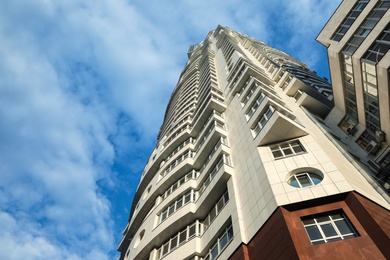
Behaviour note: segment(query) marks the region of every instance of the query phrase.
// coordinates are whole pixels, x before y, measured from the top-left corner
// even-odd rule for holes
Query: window
[[[378,63],[384,56],[388,51],[390,48],[390,25],[388,25],[378,37],[375,42],[371,45],[367,52],[364,54],[363,59],[369,60],[373,62]]]
[[[179,236],[179,244],[181,244],[185,242],[187,237],[187,230],[185,230],[181,232]]]
[[[378,91],[377,80],[377,74],[375,65],[365,62],[361,62],[362,68],[363,88],[364,106],[365,110],[366,128],[374,132],[381,129],[380,128],[379,103]]]
[[[164,210],[160,215],[160,223],[162,222],[168,217],[178,210],[184,205],[190,202],[196,201],[195,200],[194,190],[191,190],[187,193],[180,197],[166,208]]]
[[[343,54],[343,63],[344,85],[344,94],[346,114],[355,122],[357,123],[358,121],[357,109],[356,98],[356,94],[354,82],[354,78],[352,60],[350,55]]]
[[[207,230],[207,229],[210,225],[215,219],[219,214],[225,206],[228,203],[229,199],[228,191],[225,191],[225,192],[216,204],[210,211],[206,217],[203,222],[203,231]]]
[[[299,140],[293,140],[295,141],[287,142],[276,145],[270,147],[273,155],[275,159],[283,158],[285,157],[292,156],[304,153],[305,151],[302,145]]]
[[[323,177],[318,174],[310,172],[303,172],[301,173],[297,173],[292,175],[288,180],[288,184],[294,187],[298,188],[302,188],[316,185],[322,181]]]
[[[302,221],[311,242],[314,245],[352,238],[358,236],[358,234],[344,213],[340,212],[335,212],[331,213],[327,213],[309,217],[303,218]]]
[[[256,99],[252,104],[250,108],[246,113],[247,120],[249,120],[256,111],[258,107],[259,107],[263,100],[264,100],[265,96],[263,93],[260,93],[258,97]]]
[[[256,137],[259,133],[264,127],[276,109],[271,106],[269,106],[265,113],[260,117],[259,121],[258,121],[253,129],[254,134]]]
[[[352,9],[347,15],[347,16],[340,25],[337,29],[335,33],[332,37],[332,40],[336,41],[340,41],[353,23],[366,6],[368,2],[368,0],[359,0]]]
[[[175,249],[191,239],[192,237],[201,235],[199,231],[200,229],[200,225],[199,221],[195,221],[195,222],[190,225],[191,226],[186,226],[184,230],[175,234],[174,235],[174,236],[160,246],[161,247],[156,249],[156,258],[154,259],[160,259],[164,257],[169,253]]]
[[[202,259],[209,260],[207,259],[213,260],[217,258],[233,238],[233,229],[231,224],[227,226],[224,232],[210,248],[208,254]]]
[[[368,14],[366,18],[362,23],[361,25],[354,34],[354,35],[349,41],[343,51],[348,54],[352,55],[367,36],[390,7],[390,1],[388,0],[380,0],[375,6],[372,11]]]

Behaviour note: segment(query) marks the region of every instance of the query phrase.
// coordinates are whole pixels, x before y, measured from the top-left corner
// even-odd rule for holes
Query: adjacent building
[[[390,201],[383,178],[385,174],[382,169],[388,148],[386,137],[390,130],[389,115],[389,54],[375,55],[374,63],[369,53],[375,44],[382,44],[389,24],[379,19],[380,29],[374,26],[375,37],[369,37],[348,56],[346,48],[370,12],[383,2],[386,7],[389,1],[347,1],[342,3],[318,37],[319,41],[328,47],[332,80],[337,85],[332,88],[327,79],[319,77],[304,64],[285,53],[243,34],[221,26],[210,32],[202,42],[189,48],[188,61],[171,96],[157,140],[157,144],[145,167],[135,195],[128,223],[123,232],[123,238],[119,245],[120,259],[178,259],[201,260],[224,259],[308,259],[350,258],[381,259],[390,258]],[[353,88],[355,106],[349,109],[351,83]],[[353,14],[353,21],[344,22],[356,8],[360,14]],[[361,138],[366,138],[366,132],[374,136],[363,145]],[[377,113],[370,109],[371,102],[376,102]],[[349,26],[347,31],[338,28],[339,24]],[[368,150],[369,145],[375,146],[376,151]],[[371,118],[372,113],[378,121]]]
[[[333,88],[335,107],[327,119],[328,125],[339,125],[335,130],[339,136],[347,136],[344,140],[348,145],[351,152],[361,161],[378,171],[378,179],[389,190],[388,180],[390,173],[390,140],[386,137],[390,136],[390,78],[389,74],[390,62],[390,20],[390,0],[378,0],[374,1],[364,0],[358,1],[343,1],[317,38],[327,49]]]

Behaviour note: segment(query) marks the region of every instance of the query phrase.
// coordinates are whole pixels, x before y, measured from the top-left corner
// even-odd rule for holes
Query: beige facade
[[[158,138],[158,143],[151,155],[142,175],[134,200],[130,218],[118,249],[121,253],[121,259],[230,259],[260,259],[255,255],[239,258],[241,248],[254,242],[261,232],[268,232],[267,223],[272,223],[278,214],[286,216],[285,210],[302,210],[297,229],[306,230],[306,237],[301,239],[310,245],[327,244],[334,240],[342,241],[363,239],[365,233],[352,212],[337,201],[352,193],[365,199],[381,212],[389,213],[389,199],[383,190],[361,166],[353,162],[352,158],[327,131],[326,121],[337,121],[342,108],[335,109],[327,116],[333,105],[333,97],[328,81],[316,75],[305,65],[286,54],[254,39],[225,27],[219,26],[210,32],[204,41],[190,48],[188,61],[172,94]],[[321,229],[320,217],[326,216],[337,234],[329,235],[325,229],[316,235],[312,235],[308,217]],[[335,105],[343,104],[343,99],[335,95]],[[317,214],[305,214],[306,207]],[[333,211],[316,212],[323,207]],[[386,256],[386,252],[379,250],[378,256]],[[288,229],[293,221],[286,220]],[[388,231],[378,231],[382,237]],[[303,252],[297,249],[297,256]],[[331,64],[340,62],[331,60]],[[344,223],[343,229],[338,223]]]

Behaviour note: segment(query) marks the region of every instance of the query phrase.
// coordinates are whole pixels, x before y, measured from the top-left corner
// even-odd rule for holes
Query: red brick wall
[[[229,259],[233,260],[266,259],[308,259],[312,260],[329,259],[333,260],[340,259],[390,259],[390,212],[358,194],[351,192],[342,196],[326,198],[326,202],[320,200],[305,202],[278,208],[272,215],[249,243],[248,245],[242,244]],[[342,210],[349,219],[359,234],[359,237],[322,244],[316,245],[312,245],[303,226],[301,217],[334,210]]]
[[[367,232],[381,251],[390,259],[390,212],[382,207],[376,204],[364,197],[359,194],[355,193],[349,193],[345,201],[353,212],[357,218],[364,227]]]
[[[248,245],[243,245],[228,259],[233,260],[241,260],[254,259],[258,260],[265,259],[299,259],[285,221],[283,216],[282,209],[278,208],[259,231],[254,238],[250,241]],[[247,250],[247,254],[245,254],[245,250]]]

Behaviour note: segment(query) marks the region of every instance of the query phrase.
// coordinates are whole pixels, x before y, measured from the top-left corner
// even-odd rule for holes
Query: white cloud
[[[250,1],[243,3],[236,0],[222,1],[131,1],[118,0],[108,1],[66,1],[32,0],[28,1],[4,1],[0,3],[0,144],[0,229],[0,259],[22,259],[27,255],[32,259],[107,259],[116,257],[115,250],[127,217],[130,199],[136,187],[139,174],[154,142],[170,94],[186,61],[186,52],[189,45],[202,41],[208,32],[220,24],[292,51],[318,67],[318,48],[309,47],[312,56],[304,56],[298,47],[307,40],[314,42],[313,33],[318,33],[332,9],[327,1]],[[275,19],[275,13],[281,14]]]

